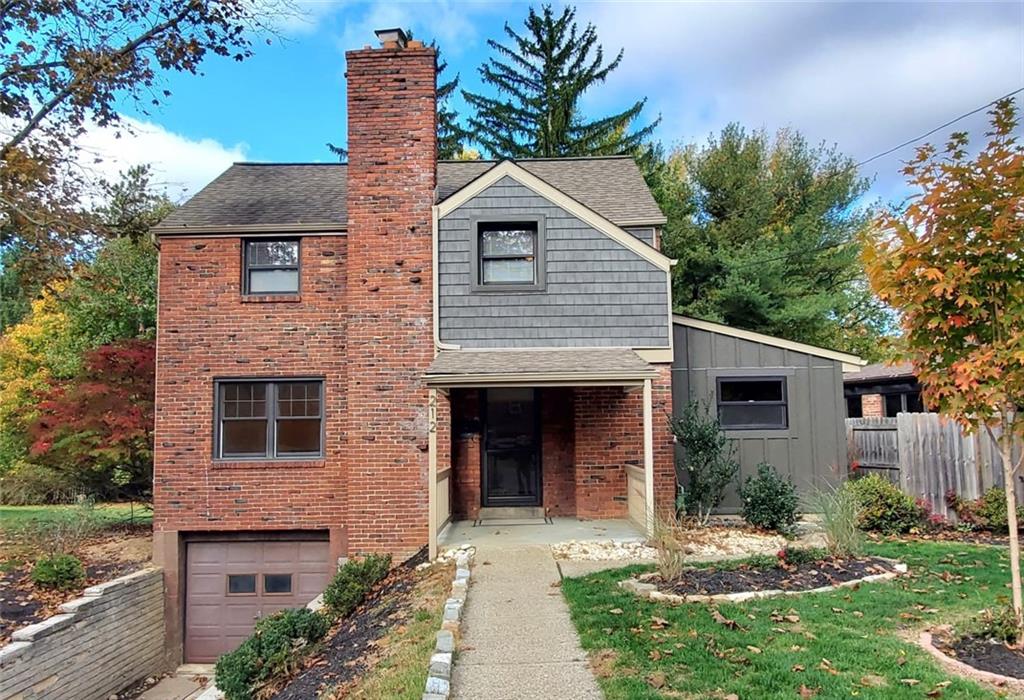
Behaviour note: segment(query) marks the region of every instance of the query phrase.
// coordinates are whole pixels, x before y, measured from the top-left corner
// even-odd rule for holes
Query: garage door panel
[[[222,654],[235,648],[250,635],[257,619],[287,608],[302,607],[322,592],[330,578],[329,547],[326,541],[278,541],[190,542],[187,550],[185,662],[213,662]],[[246,593],[229,594],[229,575],[235,576],[236,589],[241,586]],[[269,581],[264,576],[268,574],[279,575]]]

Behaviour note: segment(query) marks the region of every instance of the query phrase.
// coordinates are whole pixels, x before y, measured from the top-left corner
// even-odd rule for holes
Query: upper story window
[[[517,291],[542,289],[544,280],[543,257],[543,220],[539,216],[522,220],[492,221],[475,221],[475,242],[474,289],[482,291]]]
[[[720,377],[717,382],[718,388],[717,396],[720,427],[727,429],[784,429],[788,427],[787,389],[785,377]]]
[[[243,279],[244,293],[253,295],[274,294],[297,294],[299,290],[299,241],[294,239],[288,240],[249,240],[244,242],[244,270]]]
[[[216,457],[228,459],[260,459],[310,457],[322,457],[323,415],[323,382],[319,380],[289,381],[262,381],[222,381],[217,383],[217,412]]]

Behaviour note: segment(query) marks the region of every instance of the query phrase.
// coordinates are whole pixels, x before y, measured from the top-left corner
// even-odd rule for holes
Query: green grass
[[[953,543],[889,542],[870,546],[870,553],[900,559],[910,565],[910,577],[831,593],[786,597],[718,606],[719,613],[741,626],[735,630],[714,620],[707,604],[672,606],[648,602],[618,588],[615,583],[644,568],[631,567],[563,581],[562,587],[583,644],[595,662],[599,679],[608,699],[712,698],[735,694],[742,698],[798,698],[804,685],[818,698],[923,698],[941,683],[950,682],[939,690],[942,698],[996,698],[996,693],[945,673],[910,641],[927,625],[963,621],[1006,594],[1009,577],[1008,557],[1004,548],[970,546]],[[789,615],[791,608],[801,620],[794,623],[770,619],[775,610]],[[652,622],[652,615],[669,621],[662,630]],[[903,679],[918,681],[909,686]]]
[[[75,512],[77,506],[69,505],[34,505],[32,506],[0,506],[0,529],[16,529],[30,522],[42,522],[68,516],[67,514]],[[97,504],[94,510],[96,516],[103,528],[132,523],[132,505],[127,503]],[[152,511],[137,502],[134,506],[134,523],[139,524],[152,524]]]

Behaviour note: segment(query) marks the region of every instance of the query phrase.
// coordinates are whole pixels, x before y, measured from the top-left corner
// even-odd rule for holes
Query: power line
[[[856,167],[860,167],[928,137],[944,129],[961,120],[984,110],[994,105],[1000,101],[1006,99],[1024,91],[1024,86],[1004,95],[982,106],[961,115],[934,128],[927,132],[867,159],[857,163]]]

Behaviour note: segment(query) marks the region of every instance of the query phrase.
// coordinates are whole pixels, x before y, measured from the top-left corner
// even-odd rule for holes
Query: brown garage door
[[[327,541],[282,541],[244,541],[192,542],[187,545],[187,556],[185,661],[196,663],[213,662],[222,654],[232,650],[251,634],[256,620],[281,609],[304,606],[323,591],[329,577],[329,549]]]

